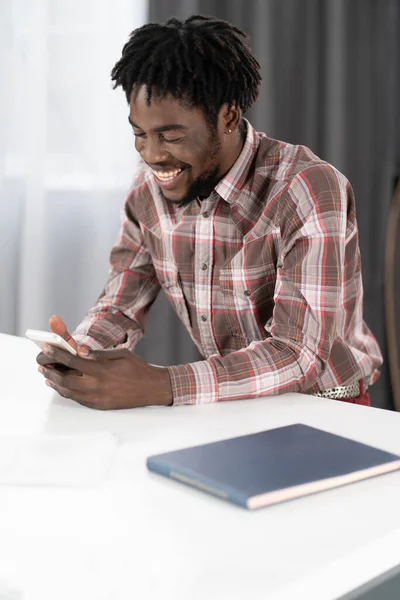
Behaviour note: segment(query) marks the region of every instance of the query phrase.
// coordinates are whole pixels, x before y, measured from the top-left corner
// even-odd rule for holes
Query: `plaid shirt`
[[[207,199],[181,207],[164,201],[151,170],[142,164],[126,201],[119,241],[111,251],[109,279],[99,299],[74,334],[75,340],[94,349],[126,346],[132,350],[143,334],[148,309],[162,287],[204,359],[188,364],[168,367],[172,384],[174,404],[193,404],[296,392],[314,393],[363,379],[372,384],[377,379],[382,358],[378,344],[361,317],[363,297],[357,227],[353,191],[347,179],[333,167],[316,156],[307,148],[278,141],[256,132],[247,121],[247,135],[240,157]]]

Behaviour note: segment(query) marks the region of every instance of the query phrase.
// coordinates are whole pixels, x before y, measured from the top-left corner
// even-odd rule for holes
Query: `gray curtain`
[[[263,83],[259,100],[247,115],[255,127],[272,137],[309,146],[314,152],[334,165],[348,177],[355,189],[362,258],[365,298],[364,307],[365,319],[377,337],[386,356],[384,308],[384,257],[387,220],[396,178],[400,176],[400,35],[400,3],[396,0],[232,0],[150,0],[149,21],[161,22],[172,16],[184,18],[196,13],[221,17],[244,29],[250,36],[250,44],[262,67]],[[155,335],[168,325],[174,348],[169,357],[184,362],[192,351],[192,345],[176,321],[170,321],[159,310],[156,330],[151,319],[149,328]],[[393,408],[386,360],[379,381],[370,391],[373,406]],[[146,344],[154,343],[150,336]]]

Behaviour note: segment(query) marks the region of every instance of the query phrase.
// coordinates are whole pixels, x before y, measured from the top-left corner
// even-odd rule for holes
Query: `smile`
[[[183,169],[175,169],[170,171],[160,171],[152,170],[155,176],[157,181],[161,187],[172,187],[183,171]]]

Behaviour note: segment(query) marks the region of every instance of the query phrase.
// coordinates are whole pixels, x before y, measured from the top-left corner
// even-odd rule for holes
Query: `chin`
[[[162,190],[162,194],[166,200],[170,202],[177,203],[177,204],[183,201],[185,197],[184,195],[171,192]]]
[[[186,189],[185,191],[172,190],[164,189],[160,188],[161,192],[165,199],[171,202],[176,203],[180,203],[184,201],[187,195]]]

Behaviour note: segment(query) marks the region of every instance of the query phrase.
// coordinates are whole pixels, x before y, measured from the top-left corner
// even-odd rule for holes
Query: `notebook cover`
[[[149,470],[180,481],[249,509],[258,508],[336,487],[395,470],[400,468],[400,457],[344,437],[302,424],[294,424],[274,429],[152,456],[147,459],[147,466]]]

